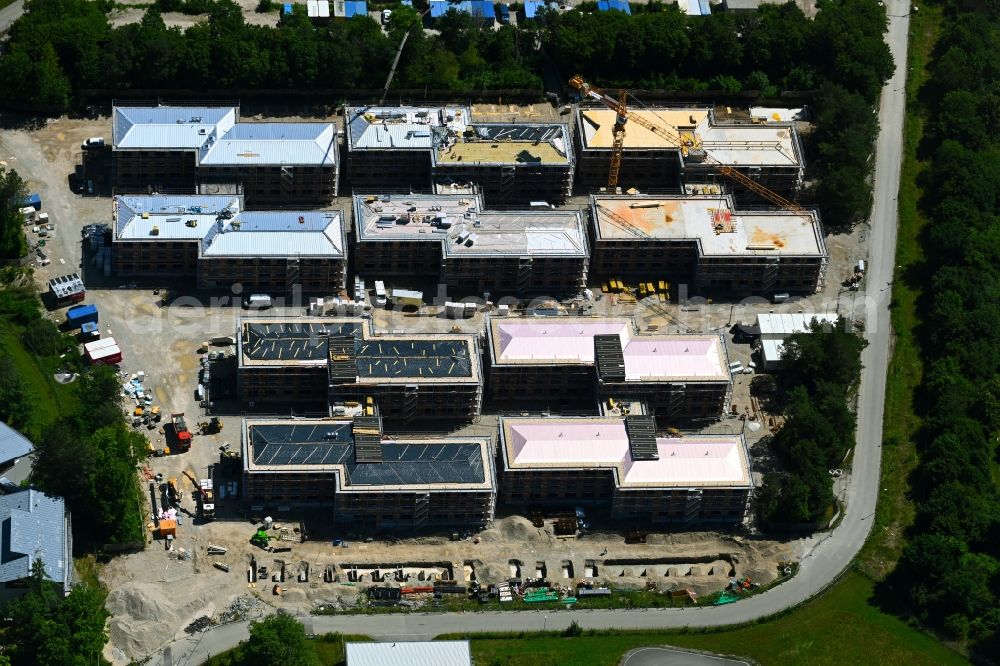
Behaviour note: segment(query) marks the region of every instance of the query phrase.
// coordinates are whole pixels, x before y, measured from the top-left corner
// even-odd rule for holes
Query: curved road
[[[16,19],[22,15],[23,11],[23,0],[17,0],[17,1],[0,10],[0,34],[4,33]]]
[[[803,540],[799,574],[790,581],[760,595],[727,606],[684,609],[537,611],[446,614],[442,613],[322,616],[300,618],[312,633],[337,632],[368,635],[381,640],[420,640],[451,632],[508,631],[536,631],[542,623],[550,630],[563,630],[574,620],[585,629],[649,629],[718,626],[754,621],[802,603],[824,590],[839,576],[855,557],[870,532],[878,494],[883,412],[890,334],[888,309],[895,254],[898,192],[902,154],[902,132],[905,110],[905,85],[910,4],[908,0],[888,0],[889,30],[887,37],[896,65],[895,73],[883,89],[879,114],[881,129],[876,146],[875,197],[871,225],[866,304],[866,337],[858,415],[858,441],[845,494],[846,508],[841,525],[817,539]],[[171,643],[151,658],[149,665],[198,664],[208,657],[234,646],[247,636],[247,623],[236,623]]]

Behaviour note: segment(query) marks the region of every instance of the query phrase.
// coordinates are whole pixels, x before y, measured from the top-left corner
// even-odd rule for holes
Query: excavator
[[[702,163],[713,165],[719,173],[747,188],[782,209],[800,213],[808,213],[805,208],[769,189],[738,170],[718,161],[701,141],[697,134],[689,132],[683,133],[671,125],[664,127],[651,122],[641,115],[630,114],[627,103],[630,96],[627,90],[618,90],[616,95],[592,85],[576,74],[568,83],[580,92],[581,96],[601,103],[615,112],[616,118],[612,131],[612,145],[608,184],[609,191],[617,189],[622,160],[626,125],[630,121],[643,127],[678,148],[685,158],[690,157]],[[637,235],[646,235],[609,209],[602,207],[602,211],[616,224]]]

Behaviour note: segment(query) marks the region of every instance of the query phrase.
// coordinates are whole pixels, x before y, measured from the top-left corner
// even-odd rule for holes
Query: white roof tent
[[[358,242],[441,242],[443,258],[512,256],[525,257],[589,257],[589,250],[585,222],[580,211],[544,209],[516,211],[485,211],[480,197],[469,195],[358,195],[353,199]]]
[[[116,242],[143,241],[200,241],[200,256],[206,257],[319,258],[342,259],[346,256],[346,239],[340,211],[244,211],[242,197],[235,195],[194,195],[172,196],[121,195],[114,198],[114,233]]]
[[[783,343],[788,336],[793,334],[810,332],[812,322],[816,321],[822,324],[833,326],[838,323],[838,314],[831,312],[826,313],[781,313],[757,314],[757,324],[761,333],[761,352],[764,362],[765,369],[772,370],[780,367],[784,350]]]
[[[448,641],[408,642],[354,643],[346,643],[346,662],[348,666],[472,666],[471,650],[469,641]]]
[[[237,167],[245,166],[336,166],[338,157],[337,134],[333,123],[239,123],[237,107],[117,107],[113,108],[112,131],[114,151],[195,151],[197,164],[201,166]]]

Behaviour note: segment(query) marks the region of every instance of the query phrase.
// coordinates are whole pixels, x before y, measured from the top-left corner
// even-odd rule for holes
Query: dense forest
[[[479,27],[469,15],[452,11],[434,22],[434,33],[417,29],[420,7],[395,6],[387,31],[368,16],[314,26],[301,10],[281,18],[276,28],[247,24],[238,6],[229,0],[158,0],[139,22],[112,28],[108,14],[115,5],[105,0],[25,0],[26,14],[12,25],[8,51],[0,57],[0,106],[57,114],[92,101],[86,91],[149,90],[155,95],[240,96],[263,90],[371,95],[382,88],[403,34],[410,33],[392,87],[398,90],[419,90],[434,99],[460,98],[473,92],[514,90],[541,98],[543,76],[562,81],[577,72],[599,85],[686,92],[705,92],[706,100],[746,90],[772,97],[783,90],[812,91],[819,113],[812,172],[818,183],[813,194],[828,226],[843,227],[866,217],[870,205],[869,158],[877,126],[872,112],[882,85],[894,67],[884,41],[885,10],[877,0],[819,0],[819,14],[811,21],[793,4],[763,6],[755,13],[738,16],[723,12],[706,17],[688,17],[671,4],[636,5],[634,14],[588,11],[588,4],[574,11],[548,12],[523,26]],[[186,30],[165,27],[161,10],[205,11],[205,20]]]
[[[921,99],[929,111],[922,153],[930,158],[921,206],[928,223],[921,241],[926,259],[918,282],[923,286],[921,346],[924,359],[924,383],[916,405],[924,422],[919,441],[921,463],[911,483],[918,514],[901,561],[883,591],[896,601],[902,600],[916,617],[953,639],[966,640],[983,655],[1000,656],[1000,462],[996,440],[1000,431],[1000,346],[995,339],[1000,326],[1000,144],[995,131],[1000,101],[1000,6],[971,11],[966,4],[953,3],[947,11]]]
[[[849,328],[851,324],[841,318],[834,327],[813,321],[810,332],[790,335],[784,343],[782,371],[773,376],[773,387],[764,392],[773,410],[782,412],[786,420],[771,442],[771,448],[781,459],[787,471],[767,474],[757,497],[758,514],[766,524],[825,525],[835,510],[832,477],[829,470],[843,467],[845,457],[854,444],[857,417],[847,401],[857,389],[861,370],[861,353],[866,345],[865,340]],[[755,383],[755,387],[772,382],[772,376],[763,376]]]

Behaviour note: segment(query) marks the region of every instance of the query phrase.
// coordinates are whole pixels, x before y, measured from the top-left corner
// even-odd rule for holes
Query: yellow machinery
[[[676,128],[669,126],[665,128],[655,124],[638,115],[630,115],[627,106],[628,91],[619,90],[616,97],[587,83],[580,75],[576,75],[568,82],[584,96],[604,104],[616,113],[616,120],[612,130],[613,140],[608,182],[608,187],[612,192],[618,185],[618,178],[621,166],[626,122],[630,120],[659,136],[678,148],[685,157],[692,151],[697,150],[703,153],[703,161],[716,167],[721,174],[737,182],[783,209],[803,213],[808,212],[804,208],[765,187],[741,172],[720,162],[704,151],[696,134],[689,132],[682,133]]]

